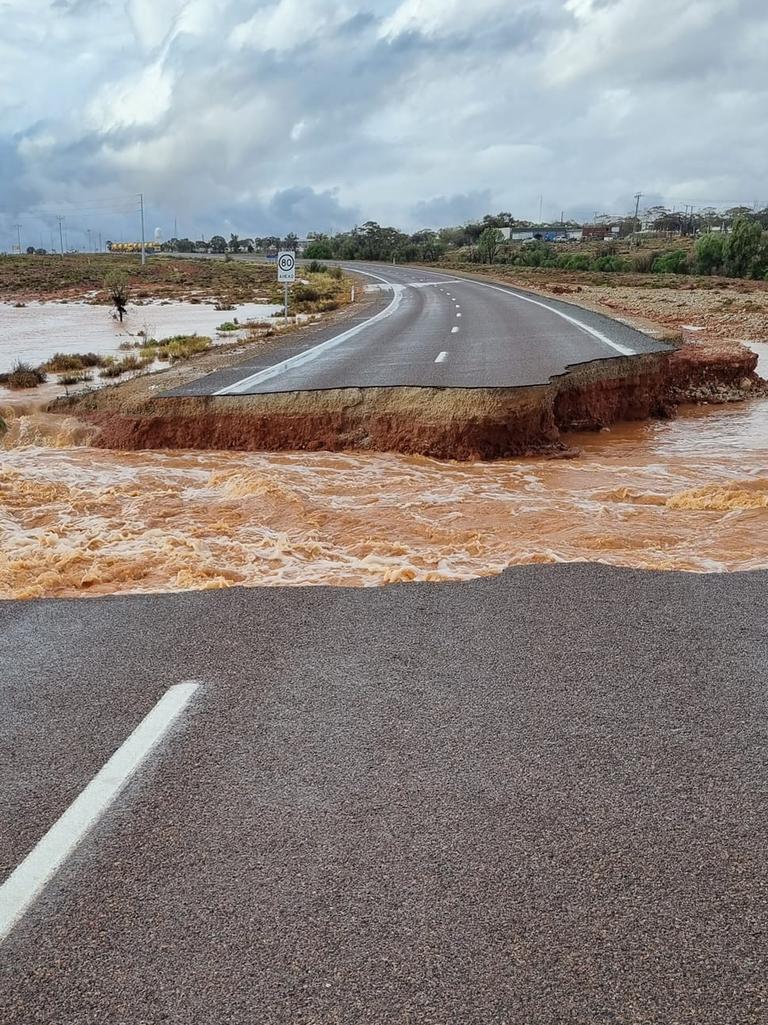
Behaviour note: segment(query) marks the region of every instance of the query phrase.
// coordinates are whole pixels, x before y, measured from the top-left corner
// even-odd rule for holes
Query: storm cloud
[[[508,210],[518,217],[559,216],[561,211],[625,213],[637,190],[669,204],[730,205],[767,201],[765,180],[768,14],[761,0],[403,0],[0,0],[0,249],[11,246],[13,224],[21,221],[30,244],[45,243],[58,214],[66,215],[71,244],[80,244],[88,228],[111,237],[136,235],[137,193],[145,194],[148,227],[192,236],[229,229],[242,235],[341,230],[368,218],[413,229],[451,223],[492,210]]]

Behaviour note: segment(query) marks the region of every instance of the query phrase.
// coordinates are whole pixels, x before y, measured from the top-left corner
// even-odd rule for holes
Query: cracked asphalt
[[[0,947],[0,1020],[6,1025],[220,1025],[357,1025],[363,1023],[438,1025],[759,1025],[768,1020],[768,862],[766,572],[713,576],[655,573],[576,564],[514,568],[498,577],[457,584],[409,584],[376,589],[246,589],[120,598],[0,603],[0,881],[7,876],[172,683],[189,678],[205,682],[190,712],[144,766]]]

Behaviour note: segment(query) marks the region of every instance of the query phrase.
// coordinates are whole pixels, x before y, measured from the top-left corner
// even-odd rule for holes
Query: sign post
[[[277,259],[277,278],[278,282],[283,282],[285,286],[285,295],[284,314],[285,322],[287,325],[288,319],[289,284],[295,282],[296,257],[294,251],[279,251]]]

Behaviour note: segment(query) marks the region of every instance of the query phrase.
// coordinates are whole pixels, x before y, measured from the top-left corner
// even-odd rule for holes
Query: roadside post
[[[294,251],[279,251],[277,259],[277,281],[284,283],[285,289],[284,317],[286,325],[288,322],[288,314],[289,284],[295,282],[296,257]]]

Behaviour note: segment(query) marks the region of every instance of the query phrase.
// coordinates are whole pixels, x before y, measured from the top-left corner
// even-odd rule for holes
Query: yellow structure
[[[108,247],[110,252],[127,253],[137,253],[141,252],[142,246],[141,242],[111,242]],[[156,241],[149,241],[144,244],[145,252],[151,253],[161,251],[161,243]]]

